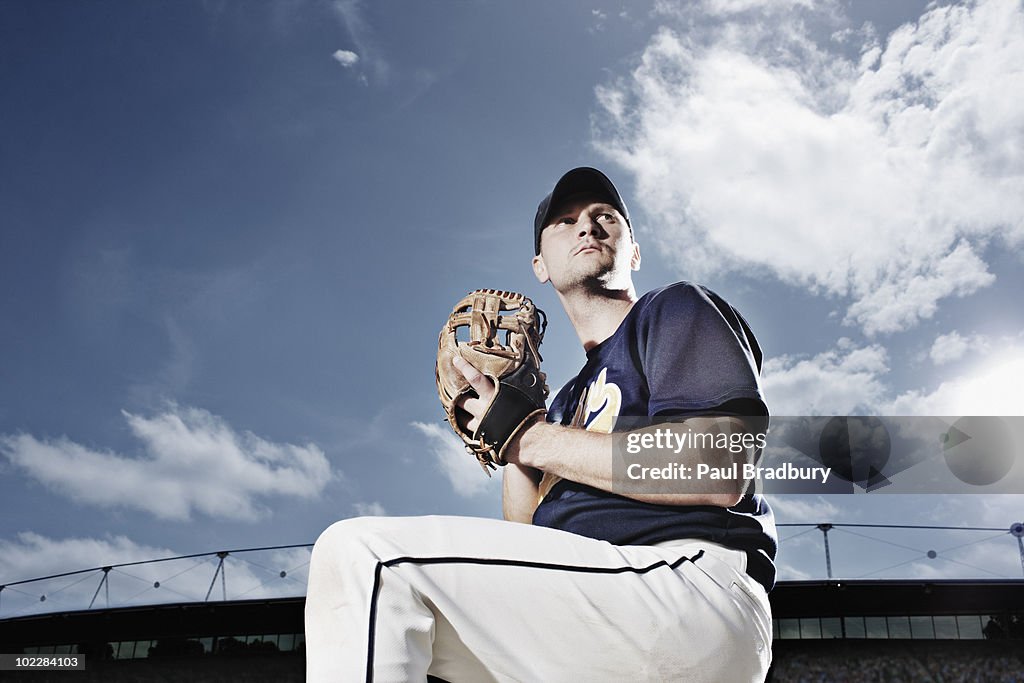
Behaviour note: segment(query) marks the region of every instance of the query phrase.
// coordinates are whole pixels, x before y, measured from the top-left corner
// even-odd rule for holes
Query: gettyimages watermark
[[[923,494],[1017,494],[1024,493],[1024,417],[977,417],[772,416],[769,423],[765,418],[682,418],[660,419],[619,417],[613,439],[613,492],[629,494],[648,494],[771,493],[854,494],[874,493]]]

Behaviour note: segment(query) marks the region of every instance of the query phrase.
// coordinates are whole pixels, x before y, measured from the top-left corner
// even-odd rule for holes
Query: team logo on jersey
[[[612,432],[621,407],[622,395],[620,388],[613,382],[607,381],[607,368],[603,368],[583,393],[580,399],[572,422],[574,426],[582,427],[590,431],[605,433]]]

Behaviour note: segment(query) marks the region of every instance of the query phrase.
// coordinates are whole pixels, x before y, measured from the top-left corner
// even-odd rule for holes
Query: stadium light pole
[[[828,531],[833,528],[833,524],[828,523],[817,524],[817,528],[823,532],[826,563],[827,576],[828,580],[833,578],[828,537]]]
[[[1014,536],[1017,540],[1022,568],[1022,572],[1024,572],[1024,537],[1024,523],[1018,522],[1011,525],[1009,530],[1011,535]]]
[[[204,601],[204,602],[209,600],[210,595],[216,582],[218,574],[220,575],[222,582],[222,599],[226,601],[226,576],[225,559],[229,556],[230,552],[228,551],[220,551],[215,554],[220,559]]]
[[[112,566],[105,566],[101,568],[103,575],[89,604],[89,609],[92,609],[94,603],[101,589],[102,588],[106,587],[105,597],[106,595],[106,605],[109,609],[110,604],[109,601],[109,584],[108,579],[109,573],[112,569]]]

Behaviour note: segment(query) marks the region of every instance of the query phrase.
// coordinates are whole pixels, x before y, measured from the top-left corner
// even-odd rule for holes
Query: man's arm
[[[623,436],[595,432],[543,422],[536,422],[520,434],[517,439],[506,448],[506,458],[511,463],[523,465],[598,489],[615,493],[641,502],[665,505],[707,505],[721,507],[730,507],[740,502],[746,483],[741,479],[715,481],[720,490],[708,491],[709,483],[696,484],[696,491],[688,493],[650,493],[617,491],[613,463],[613,440]],[[741,464],[754,461],[754,448],[740,453],[731,453],[728,448],[691,448],[680,453],[680,462],[705,462],[722,469],[736,461]],[[700,416],[686,419],[685,423],[695,432],[710,433],[750,433],[747,425],[741,418],[731,417]]]
[[[517,464],[509,464],[503,470],[503,496],[502,501],[504,519],[528,524],[532,523],[533,515],[540,501],[539,486],[543,473],[533,468]]]
[[[538,503],[536,489],[540,479],[539,472],[545,472],[598,489],[615,493],[643,502],[665,505],[706,505],[730,507],[738,503],[743,494],[744,484],[743,479],[719,481],[725,489],[716,492],[702,491],[691,493],[627,493],[615,491],[613,465],[613,435],[594,432],[535,420],[507,445],[504,454],[508,462],[520,468],[505,474],[503,493],[503,507],[506,519],[530,521]],[[479,398],[461,398],[458,406],[468,413],[467,430],[474,431],[494,391],[493,382],[457,356],[454,362],[477,393]],[[751,448],[740,454],[730,453],[728,448],[692,448],[680,454],[680,459],[710,463],[720,468],[733,462],[753,462],[755,451]],[[750,431],[741,418],[699,416],[684,420],[696,431],[733,433]]]

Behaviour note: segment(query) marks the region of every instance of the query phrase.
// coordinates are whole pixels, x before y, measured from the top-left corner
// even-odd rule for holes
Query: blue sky
[[[948,4],[731,0],[637,3],[209,1],[201,2],[0,2],[0,577],[2,582],[110,563],[236,547],[311,542],[331,521],[360,513],[500,515],[500,493],[445,430],[431,377],[437,331],[455,300],[477,286],[525,291],[552,316],[544,364],[554,387],[575,374],[584,356],[551,290],[538,286],[529,270],[535,205],[562,172],[581,163],[605,168],[628,199],[644,258],[638,291],[687,278],[713,287],[746,315],[766,352],[765,385],[773,414],[1021,415],[1024,200],[1024,110],[1010,93],[1024,91],[1024,9],[1011,0]],[[781,522],[837,521],[1006,527],[1024,517],[1020,496],[881,496],[782,497],[774,503]],[[833,564],[852,577],[908,560],[887,576],[1021,576],[1015,544],[1006,536],[934,562],[853,537],[833,541]],[[820,536],[814,532],[783,546],[781,579],[822,576]],[[883,539],[929,550],[980,539],[954,535]],[[302,565],[300,550],[274,562]]]

